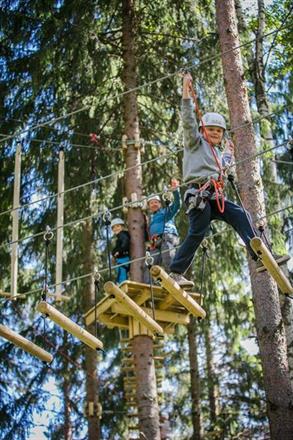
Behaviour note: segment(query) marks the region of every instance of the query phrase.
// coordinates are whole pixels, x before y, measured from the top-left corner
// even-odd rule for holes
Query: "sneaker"
[[[182,274],[172,272],[168,275],[175,281],[176,281],[179,286],[186,289],[191,289],[194,287],[194,283],[193,282],[186,279]]]
[[[284,265],[286,262],[290,260],[290,256],[288,255],[282,255],[272,254],[275,260],[279,266]],[[258,260],[256,263],[256,269],[257,273],[260,273],[267,270],[264,266],[261,260]]]

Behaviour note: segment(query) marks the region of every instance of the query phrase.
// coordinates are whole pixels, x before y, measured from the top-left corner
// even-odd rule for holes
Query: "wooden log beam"
[[[102,314],[109,309],[116,300],[115,298],[110,298],[106,295],[102,300],[98,302],[95,306],[88,310],[83,316],[84,317],[86,326],[88,326],[94,322],[95,318]],[[96,308],[96,313],[95,311]]]
[[[188,313],[183,314],[181,313],[173,312],[162,310],[155,310],[155,317],[158,321],[176,324],[187,325],[190,321]],[[112,305],[112,312],[124,315],[127,314],[133,316],[131,312],[127,306],[117,303]],[[151,308],[141,307],[141,310],[147,313],[147,315],[151,317],[153,312]]]
[[[88,346],[94,349],[103,349],[103,344],[100,340],[78,325],[64,315],[55,308],[50,305],[47,302],[43,301],[37,305],[37,310],[48,317],[65,330],[80,340]]]
[[[159,333],[163,334],[164,332],[162,327],[155,321],[145,312],[126,294],[116,285],[112,282],[108,280],[104,286],[105,291],[109,294],[114,295],[117,301],[121,304],[127,307],[131,316],[132,316],[140,322],[151,331],[155,333]]]
[[[58,186],[57,209],[57,220],[56,243],[56,301],[61,301],[62,291],[63,286],[62,285],[63,255],[63,241],[64,231],[63,227],[64,223],[64,168],[65,170],[64,161],[64,151],[60,149],[59,153],[58,172]]]
[[[51,363],[54,357],[48,352],[43,349],[7,327],[1,324],[0,325],[0,336],[11,342],[15,345],[21,348],[25,351],[40,359],[40,360],[44,362]]]
[[[250,244],[255,253],[259,256],[264,266],[276,282],[279,288],[283,294],[293,294],[293,288],[288,280],[275,260],[271,253],[259,237],[255,237],[250,240]]]
[[[176,301],[183,305],[189,312],[195,316],[202,318],[206,317],[206,313],[202,307],[186,292],[182,288],[159,266],[154,266],[150,268],[150,272],[154,279],[159,281],[164,288],[176,299]]]

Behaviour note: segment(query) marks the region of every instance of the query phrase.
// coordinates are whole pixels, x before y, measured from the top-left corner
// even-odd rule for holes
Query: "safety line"
[[[175,149],[171,152],[149,160],[133,166],[120,171],[116,171],[108,175],[103,176],[76,186],[67,189],[60,193],[54,193],[50,195],[43,197],[40,199],[32,201],[22,205],[17,208],[10,208],[7,210],[0,212],[0,216],[10,213],[16,210],[20,210],[24,208],[32,205],[37,204],[49,199],[57,197],[62,194],[77,190],[84,187],[97,183],[105,179],[111,178],[126,172],[133,169],[138,168],[162,158],[167,157],[173,154],[183,151],[183,147],[181,148]],[[272,116],[277,114],[280,112],[276,112],[266,116],[262,116],[254,119],[250,122],[243,124],[237,127],[233,128],[233,132],[239,129],[257,122],[268,117],[268,116]],[[166,147],[174,147],[174,144],[165,144]],[[149,142],[148,140],[143,142]],[[37,192],[30,194],[32,195]]]
[[[269,149],[256,153],[253,155],[243,159],[231,164],[231,168],[238,164],[246,162],[265,154],[275,149],[279,148],[292,141],[287,141],[283,143]],[[97,213],[95,213],[66,223],[62,226],[51,228],[52,232],[59,230],[58,229],[76,225],[92,218],[97,217]],[[42,235],[47,231],[41,231],[41,232],[6,243],[3,243],[0,247],[10,246],[15,243],[19,243]],[[142,203],[147,200],[148,196],[144,196],[140,201],[129,201],[127,204],[128,207],[135,205],[139,202]],[[123,204],[112,208],[107,211],[114,212],[122,208],[126,205]],[[178,188],[183,188],[187,186],[189,182],[185,182],[178,186]],[[154,193],[156,195],[161,195],[165,192],[163,190],[162,192]],[[150,160],[152,161],[157,160],[157,158]],[[208,179],[211,176],[207,176]]]
[[[66,289],[66,287],[73,282],[86,278],[90,276],[93,276],[97,273],[96,272],[92,272],[62,281],[61,283],[49,285],[48,290],[53,288],[59,285],[64,285]],[[280,209],[279,209],[259,218],[259,220],[263,220],[285,211],[292,208],[293,210],[293,205],[289,205],[285,207]],[[219,231],[204,238],[208,240],[213,238],[228,231],[227,227],[224,231]],[[34,289],[20,294],[24,295],[28,295],[39,292],[43,290],[42,288],[37,288],[39,289]],[[144,257],[139,257],[129,261],[130,264],[134,262],[141,261],[145,260],[146,256],[142,256]],[[162,251],[162,253],[169,252],[170,250],[180,248],[181,244]],[[103,273],[108,271],[108,267],[105,267],[98,271],[99,273]],[[125,264],[112,265],[112,269],[115,269],[125,265]],[[160,252],[152,254],[155,255],[159,255]]]

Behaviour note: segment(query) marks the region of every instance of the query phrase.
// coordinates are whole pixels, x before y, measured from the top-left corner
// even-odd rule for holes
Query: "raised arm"
[[[184,147],[190,149],[197,149],[199,144],[200,136],[199,130],[194,111],[190,93],[190,87],[192,82],[192,78],[190,74],[186,73],[183,77],[182,107],[182,115],[184,138]]]
[[[174,197],[174,201],[173,202],[169,207],[166,212],[166,221],[168,221],[174,217],[177,213],[181,207],[182,203],[179,188],[179,182],[177,179],[173,178],[171,180],[171,188],[173,192]]]

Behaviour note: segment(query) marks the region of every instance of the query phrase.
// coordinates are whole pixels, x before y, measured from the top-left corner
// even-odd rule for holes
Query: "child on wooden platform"
[[[130,257],[129,259],[130,241],[130,237],[129,233],[125,229],[125,225],[124,221],[120,218],[114,218],[111,222],[111,227],[114,235],[116,239],[114,247],[112,251],[112,255],[117,265],[123,265],[116,269],[117,276],[116,279],[116,283],[119,284],[128,279],[129,265]]]
[[[170,265],[171,261],[174,257],[176,251],[176,247],[179,243],[179,238],[177,229],[175,223],[175,217],[181,206],[181,198],[179,188],[179,181],[173,177],[171,180],[171,190],[173,193],[173,202],[167,202],[165,207],[162,207],[161,198],[157,195],[152,195],[148,197],[147,202],[149,214],[147,219],[149,240],[147,248],[154,259],[154,264],[161,265],[166,271],[170,271]],[[145,282],[149,283],[149,275],[147,270],[145,273]]]

